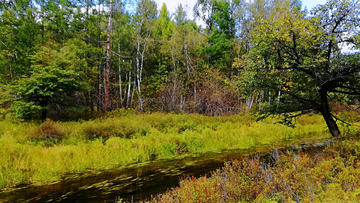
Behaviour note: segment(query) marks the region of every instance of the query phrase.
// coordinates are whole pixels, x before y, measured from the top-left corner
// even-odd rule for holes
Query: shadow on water
[[[137,164],[131,165],[125,168],[108,170],[95,174],[88,175],[84,174],[76,178],[72,178],[50,185],[34,187],[31,186],[10,191],[0,193],[0,202],[66,202],[78,203],[82,202],[93,203],[114,202],[115,198],[119,196],[128,201],[137,201],[149,198],[151,194],[155,195],[164,192],[169,188],[178,186],[180,178],[184,175],[199,177],[200,175],[209,174],[210,171],[221,168],[225,162],[230,160],[239,159],[257,154],[264,157],[268,156],[270,151],[274,150],[274,146],[266,145],[244,150],[238,150],[224,151],[220,153],[214,153],[204,154],[200,156],[173,160],[161,160],[152,162],[145,164]],[[298,151],[305,151],[309,153],[315,153],[320,151],[331,142],[326,140],[330,138],[326,136],[299,140],[295,140],[276,144],[276,149],[284,149]]]

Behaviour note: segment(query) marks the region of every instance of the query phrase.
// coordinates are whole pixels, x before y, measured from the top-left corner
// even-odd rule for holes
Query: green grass
[[[49,120],[40,125],[36,123],[5,120],[0,122],[0,188],[5,188],[27,183],[41,185],[60,180],[70,174],[118,167],[133,163],[144,162],[159,159],[170,159],[210,152],[219,152],[223,150],[240,149],[247,149],[257,145],[271,144],[302,137],[312,136],[316,133],[323,135],[327,129],[321,116],[317,115],[299,117],[297,126],[293,129],[279,124],[272,124],[279,120],[275,118],[269,118],[255,123],[255,117],[248,115],[238,115],[222,117],[208,117],[200,115],[182,115],[157,113],[149,114],[136,114],[123,111],[111,113],[108,117],[89,121],[69,122],[54,122]]]

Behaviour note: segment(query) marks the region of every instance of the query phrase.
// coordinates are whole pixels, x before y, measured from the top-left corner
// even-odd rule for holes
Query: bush
[[[35,114],[39,113],[42,109],[43,108],[37,105],[36,106],[34,102],[26,102],[20,101],[16,101],[12,104],[12,108],[15,113],[15,117],[19,118],[20,119],[27,119],[25,120],[31,119],[31,117]]]
[[[29,131],[28,136],[30,139],[41,140],[61,140],[65,134],[64,128],[63,127],[60,123],[52,121],[51,119],[48,119],[36,128]]]
[[[165,193],[153,198],[151,202],[275,202],[357,202],[360,197],[360,140],[355,141],[352,139],[360,137],[356,135],[348,140],[338,141],[332,146],[327,147],[324,151],[313,154],[286,152],[275,153],[265,162],[261,162],[259,157],[247,158],[240,161],[236,160],[226,163],[224,167],[214,172],[210,172],[211,177],[183,177],[180,183],[180,187],[173,188]]]

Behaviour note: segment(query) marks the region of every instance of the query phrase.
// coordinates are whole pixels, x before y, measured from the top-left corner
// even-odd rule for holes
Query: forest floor
[[[134,163],[139,163],[161,159],[172,159],[212,152],[221,152],[222,150],[245,149],[260,145],[275,145],[281,141],[310,137],[318,134],[323,136],[327,129],[322,117],[316,114],[299,117],[295,127],[291,128],[280,124],[273,124],[279,121],[279,117],[269,117],[260,121],[256,121],[256,117],[248,114],[218,117],[208,117],[196,114],[190,115],[154,113],[150,114],[138,114],[128,111],[120,110],[109,114],[105,117],[85,121],[57,122],[49,120],[42,123],[38,122],[23,122],[11,120],[0,121],[0,178],[0,189],[30,185],[42,185],[59,181],[71,174],[81,173],[114,168]],[[358,130],[354,127],[346,127],[349,133]]]

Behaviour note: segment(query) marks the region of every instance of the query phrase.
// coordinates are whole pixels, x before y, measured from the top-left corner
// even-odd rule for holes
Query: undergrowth
[[[137,114],[125,111],[118,111],[110,114],[106,117],[87,121],[69,122],[56,122],[48,120],[41,124],[34,122],[23,122],[8,120],[0,121],[0,188],[12,187],[27,184],[41,185],[60,180],[72,173],[81,173],[92,170],[113,168],[129,164],[149,161],[159,159],[168,159],[209,152],[219,152],[223,150],[240,149],[247,149],[257,145],[271,144],[275,145],[283,141],[304,138],[316,135],[324,135],[326,128],[321,116],[317,115],[305,116],[300,118],[298,124],[294,129],[275,123],[278,118],[268,118],[259,122],[255,122],[255,117],[248,115],[239,115],[219,117],[208,117],[200,115],[182,115],[157,113],[147,114]]]
[[[271,161],[261,162],[259,157],[247,158],[243,160],[236,160],[226,163],[223,168],[210,173],[210,177],[183,177],[180,183],[180,187],[173,188],[164,193],[152,198],[151,202],[250,202],[342,202],[360,202],[360,133],[351,135],[347,135],[336,140],[334,144],[325,148],[324,152],[318,152],[314,154],[288,152],[273,153]]]

